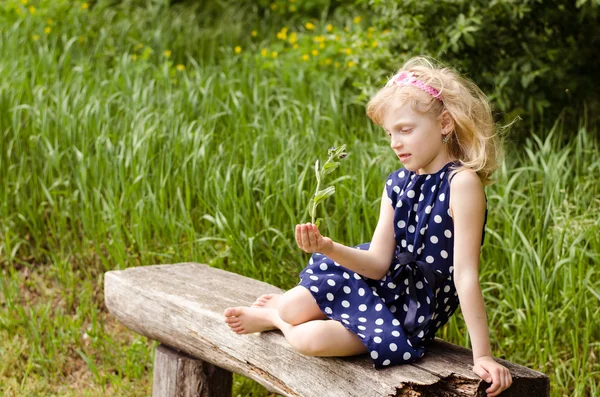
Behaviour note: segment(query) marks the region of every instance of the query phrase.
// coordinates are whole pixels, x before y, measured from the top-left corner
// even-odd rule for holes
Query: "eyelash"
[[[412,131],[412,128],[407,129],[399,130],[402,132],[407,132],[407,133]],[[389,136],[387,137],[391,137],[391,135],[389,132],[387,135]]]

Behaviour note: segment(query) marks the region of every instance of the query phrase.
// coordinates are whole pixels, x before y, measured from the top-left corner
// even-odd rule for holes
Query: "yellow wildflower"
[[[23,5],[27,5],[28,4],[28,0],[21,0],[21,2]]]
[[[331,32],[333,29],[333,28],[332,24],[328,24],[327,27],[327,32]]]
[[[339,41],[340,40],[340,36],[338,35],[335,36],[336,41]]]
[[[345,32],[349,32],[349,27],[347,26],[345,26],[344,29]]]
[[[298,44],[294,44],[293,47],[293,49],[298,49]]]
[[[297,34],[296,32],[292,32],[290,35],[289,40],[290,44],[292,44],[296,43],[297,39]]]
[[[319,54],[318,50],[312,50],[312,54],[313,56],[317,56]]]
[[[36,8],[34,6],[30,6],[29,9],[29,11],[33,16],[36,12]]]
[[[367,33],[367,38],[372,38],[372,33],[370,32]]]
[[[267,49],[265,48],[264,47],[261,51],[261,55],[264,57],[266,57],[268,53]]]
[[[375,31],[375,28],[374,27],[370,27],[367,29],[369,33],[370,31],[371,33]]]
[[[277,57],[278,53],[277,51],[273,51],[272,53],[272,57],[275,58]]]
[[[172,52],[171,50],[165,50],[163,53],[164,56],[168,58],[171,56]]]
[[[177,66],[176,64],[176,68],[178,71],[182,71],[185,70],[185,66],[182,64],[178,64]]]
[[[351,61],[350,60],[347,64],[347,65],[349,68],[355,66],[355,62]]]
[[[305,24],[305,28],[308,30],[314,30],[315,26],[315,25],[310,22],[308,22]]]
[[[51,19],[47,19],[47,24],[49,25],[53,25],[54,23],[55,22]]]
[[[377,41],[373,41],[372,46],[374,48],[378,47],[378,43]]]
[[[388,29],[386,29],[382,32],[385,34],[389,33],[391,31]]]
[[[252,37],[256,37],[257,35],[257,31],[255,30],[254,29],[251,33]]]
[[[325,61],[326,66],[327,65],[330,65],[332,62],[333,61],[329,58],[328,57]]]
[[[336,61],[334,64],[335,68],[339,68],[340,67],[340,63]]]
[[[291,12],[295,12],[297,8],[296,7],[295,5],[290,5],[289,7],[289,11]]]
[[[320,43],[319,47],[322,49],[326,48],[325,47],[325,44],[324,43]]]
[[[141,43],[138,43],[135,48],[137,50],[138,50],[144,47],[145,46]]]
[[[308,61],[310,57],[309,56],[308,54],[304,54],[302,57],[302,58],[304,61]]]
[[[34,34],[32,38],[35,42],[36,41],[39,40],[39,36],[38,34]]]
[[[50,33],[52,29],[48,26],[44,29],[45,34],[49,34]]]
[[[131,58],[134,62],[137,58],[137,55],[136,54],[132,54],[131,57]]]
[[[239,54],[242,50],[243,49],[239,46],[236,46],[234,50],[236,54]]]
[[[357,24],[361,21],[362,17],[360,16],[358,16],[354,18],[353,21],[356,25]]]
[[[84,2],[81,6],[82,10],[83,8],[84,10],[89,8],[89,4],[86,2]]]

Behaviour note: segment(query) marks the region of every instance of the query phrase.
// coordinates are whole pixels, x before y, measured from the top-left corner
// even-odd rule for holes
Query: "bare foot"
[[[266,310],[262,308],[242,307],[231,307],[226,309],[224,313],[225,317],[225,322],[229,325],[232,330],[238,334],[246,334],[272,330],[277,328],[273,325],[273,315],[276,314],[273,309]]]
[[[251,306],[251,307],[274,308],[276,309],[278,307],[278,303],[282,295],[283,294],[264,294],[259,297],[256,300]]]

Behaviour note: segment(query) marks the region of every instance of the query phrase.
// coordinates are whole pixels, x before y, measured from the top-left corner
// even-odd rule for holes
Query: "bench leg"
[[[164,345],[160,344],[156,349],[154,366],[153,397],[231,397],[232,389],[232,373],[226,370],[190,356]]]

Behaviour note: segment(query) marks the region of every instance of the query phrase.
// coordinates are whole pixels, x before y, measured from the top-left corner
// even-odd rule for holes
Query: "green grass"
[[[40,3],[35,15],[17,14],[8,1],[1,14],[0,67],[0,260],[0,395],[148,395],[151,389],[154,343],[126,329],[109,316],[103,303],[103,272],[132,266],[195,261],[257,278],[286,289],[295,286],[308,257],[294,245],[293,226],[310,218],[306,210],[315,186],[313,160],[326,157],[326,148],[346,142],[350,155],[328,181],[337,177],[336,194],[318,209],[326,218],[325,234],[348,246],[369,241],[376,225],[382,184],[390,171],[400,167],[386,143],[384,133],[371,124],[353,98],[341,73],[302,69],[288,59],[270,68],[251,54],[234,55],[231,49],[238,41],[250,50],[247,31],[257,21],[252,13],[230,7],[228,12],[212,9],[200,11],[185,5],[178,8],[124,6],[82,10],[68,2]],[[506,161],[498,173],[499,182],[487,188],[489,215],[480,267],[494,355],[543,372],[551,378],[552,396],[592,396],[600,388],[600,274],[600,168],[598,130],[582,121],[579,131],[565,131],[559,120],[553,130],[529,137],[525,146],[508,145]],[[469,348],[468,333],[459,312],[437,336]],[[267,392],[253,382],[236,375],[234,395],[267,396]],[[219,15],[225,22],[208,26],[209,15]],[[50,17],[55,21],[49,34],[43,33]],[[173,50],[170,59],[162,51]]]

